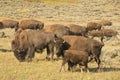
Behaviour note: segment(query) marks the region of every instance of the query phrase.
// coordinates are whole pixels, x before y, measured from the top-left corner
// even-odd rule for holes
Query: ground
[[[14,37],[14,29],[10,29],[6,28],[8,29],[1,29],[0,32],[4,31],[7,37],[5,38],[0,38],[0,69],[1,73],[0,76],[0,80],[41,80],[91,80],[119,80],[120,78],[120,40],[116,39],[117,38],[112,38],[109,40],[105,40],[105,45],[102,50],[102,54],[101,58],[104,66],[103,68],[103,72],[95,72],[95,68],[98,66],[93,62],[89,63],[89,65],[90,73],[80,73],[78,66],[75,72],[68,72],[67,69],[67,64],[66,67],[66,71],[59,72],[60,67],[62,62],[62,60],[56,61],[48,61],[44,60],[46,55],[46,52],[39,54],[36,53],[34,60],[30,63],[24,62],[19,62],[14,56],[12,51],[11,50],[11,41]],[[86,26],[87,22],[92,21],[99,21],[105,19],[105,20],[109,20],[114,23],[113,24],[112,26],[104,26],[104,28],[108,28],[116,30],[120,33],[120,1],[118,0],[67,0],[33,0],[1,0],[0,3],[0,20],[7,19],[11,19],[21,21],[19,20],[33,18],[41,21],[45,23],[45,25],[56,23],[65,24],[72,23],[81,25]],[[120,37],[120,35],[117,36]]]

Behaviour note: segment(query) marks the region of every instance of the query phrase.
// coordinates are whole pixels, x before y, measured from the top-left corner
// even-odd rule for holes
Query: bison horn
[[[64,39],[63,43],[67,42],[65,41]]]
[[[56,43],[56,40],[54,38],[54,43]]]

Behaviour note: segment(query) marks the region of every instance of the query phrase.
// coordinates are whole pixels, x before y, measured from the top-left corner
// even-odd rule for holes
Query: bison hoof
[[[49,57],[45,57],[47,58],[45,59],[49,61],[51,59]]]
[[[27,59],[27,62],[31,62],[33,60],[31,59]]]

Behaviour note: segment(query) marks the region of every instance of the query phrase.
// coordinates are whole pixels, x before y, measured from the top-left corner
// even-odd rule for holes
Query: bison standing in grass
[[[3,29],[4,28],[14,28],[18,27],[19,23],[18,21],[7,19],[9,20],[2,20]]]
[[[71,24],[66,25],[70,28],[71,34],[72,35],[82,36],[86,36],[87,32],[86,27],[80,26],[81,25]]]
[[[112,22],[108,20],[103,20],[98,23],[101,24],[103,26],[111,26],[112,24]]]
[[[86,51],[90,57],[92,61],[93,57],[98,65],[98,69],[100,69],[100,64],[101,62],[100,57],[102,48],[104,45],[104,44],[96,40],[90,39],[91,38],[87,38],[80,36],[64,36],[61,38],[56,37],[55,41],[56,45],[56,53],[58,57],[61,56],[65,57],[64,56],[64,51],[67,50],[79,50]]]
[[[101,24],[94,22],[90,22],[88,23],[87,24],[87,29],[86,27],[87,31],[97,30],[100,30],[102,26]]]
[[[62,68],[66,63],[67,61],[68,63],[68,70],[72,69],[73,72],[73,69],[74,65],[80,64],[79,65],[81,69],[81,72],[83,72],[83,68],[82,70],[81,65],[84,66],[85,66],[85,70],[88,72],[89,72],[88,67],[88,57],[89,57],[88,53],[84,51],[74,50],[65,50],[63,56],[63,60],[60,70],[61,73]]]
[[[94,30],[89,32],[89,35],[93,37],[91,38],[97,37],[101,37],[101,41],[103,42],[104,37],[108,37],[106,38],[111,37],[113,37],[114,35],[114,37],[118,35],[118,32],[116,30],[110,29],[101,29],[100,31]]]
[[[30,20],[24,20],[20,21],[19,25],[20,26],[15,29],[17,32],[18,28],[24,29],[22,30],[27,29],[32,29],[36,30],[39,29],[40,30],[44,28],[44,23],[40,21],[32,19],[28,19]]]
[[[69,35],[70,33],[70,29],[66,26],[59,24],[51,24],[53,25],[49,25],[45,26],[44,30],[46,31],[44,32],[52,32],[58,36],[61,37],[65,35]]]
[[[33,30],[27,29],[25,30],[20,30],[20,31],[18,30],[15,35],[15,39],[12,41],[11,46],[12,44],[12,49],[14,52],[16,58],[20,61],[25,61],[25,59],[28,61],[32,61],[32,57],[33,59],[36,51],[41,51],[42,53],[43,49],[45,49],[46,47],[47,53],[46,59],[49,59],[49,55],[52,54],[51,58],[52,57],[53,60],[54,50],[54,45],[55,35],[53,33],[41,31],[42,30]]]

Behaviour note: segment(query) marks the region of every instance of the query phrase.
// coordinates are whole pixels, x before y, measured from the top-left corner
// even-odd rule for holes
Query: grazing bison
[[[12,20],[2,20],[2,24],[3,28],[14,28],[18,27],[19,23],[18,21]]]
[[[101,24],[103,26],[111,26],[112,24],[112,22],[107,20],[103,20],[98,23]]]
[[[85,27],[79,25],[73,24],[68,24],[67,26],[70,28],[71,34],[72,35],[85,36],[86,36],[87,31]]]
[[[18,30],[15,35],[15,38],[12,42],[12,48],[14,52],[14,54],[18,57],[20,58],[17,58],[18,60],[23,61],[25,60],[25,58],[29,61],[31,61],[35,54],[35,51],[44,51],[42,50],[46,48],[47,52],[46,60],[47,59],[49,59],[49,55],[52,54],[52,58],[53,60],[54,50],[54,37],[55,39],[54,35],[55,36],[54,34],[49,32],[45,32],[41,30],[33,30],[28,29],[24,30],[21,31],[20,29],[20,31]],[[19,57],[18,55],[19,53]]]
[[[118,33],[118,32],[112,29],[102,29],[98,31],[96,30],[91,31],[90,30],[89,35],[93,37],[91,38],[97,37],[101,37],[101,41],[103,42],[104,37],[112,37],[117,35]]]
[[[103,42],[104,36],[103,32],[101,30],[97,31],[99,30],[93,30],[89,32],[88,35],[93,37],[90,37],[93,39],[95,37],[100,37],[101,38],[101,42]]]
[[[91,58],[92,60],[94,58],[98,65],[98,70],[100,67],[101,59],[100,61],[101,50],[104,45],[103,43],[96,41],[98,40],[92,40],[94,39],[87,38],[80,36],[64,36],[61,38],[56,37],[55,41],[56,45],[56,53],[58,57],[60,56],[64,56],[63,52],[65,51],[63,50],[72,50],[70,49],[75,50],[79,50],[86,51]]]
[[[91,22],[87,23],[87,29],[86,27],[87,31],[96,30],[100,30],[102,26],[101,24],[94,22]]]
[[[70,33],[70,29],[66,26],[59,24],[54,24],[50,25],[47,25],[44,30],[46,31],[44,32],[52,32],[58,36],[61,37],[64,35],[69,35]]]
[[[20,21],[19,25],[20,26],[16,28],[16,32],[18,29],[19,28],[20,28],[24,30],[25,29],[35,29],[35,30],[39,29],[40,30],[44,28],[44,23],[40,21],[32,19],[28,20],[24,20]]]
[[[88,69],[88,57],[89,57],[88,53],[84,51],[74,50],[65,50],[63,56],[64,54],[63,59],[63,60],[60,70],[61,73],[62,68],[65,64],[67,61],[69,65],[68,64],[68,69],[69,71],[71,67],[72,69],[73,72],[73,66],[79,64],[80,65],[81,71],[82,73],[82,70],[81,65],[85,66],[86,71],[90,71]],[[71,66],[71,64],[70,64],[69,63],[75,64]]]
[[[112,29],[102,29],[101,31],[103,32],[104,36],[109,37],[115,36],[119,33],[118,32]]]

